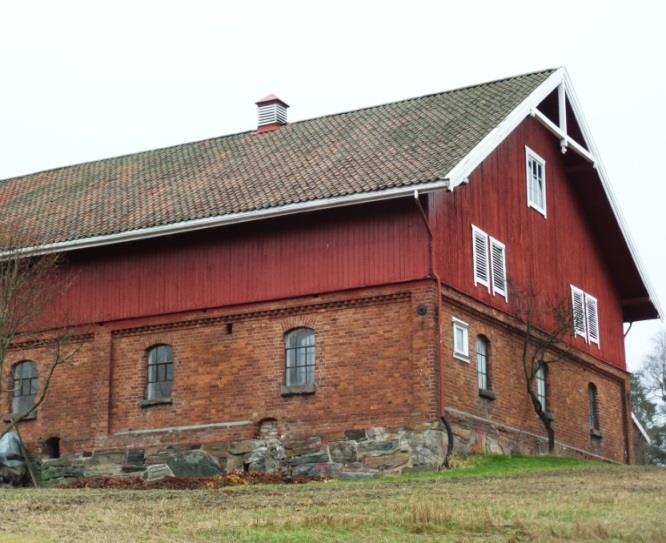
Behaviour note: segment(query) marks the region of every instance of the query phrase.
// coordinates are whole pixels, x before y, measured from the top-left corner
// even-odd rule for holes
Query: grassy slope
[[[90,542],[169,541],[271,541],[275,542],[350,541],[358,542],[405,541],[497,542],[502,541],[600,541],[655,542],[666,541],[666,470],[608,465],[567,458],[531,457],[478,457],[459,469],[436,473],[419,473],[368,481],[335,481],[298,486],[229,487],[221,490],[185,491],[36,490],[0,491],[0,542],[83,541]]]

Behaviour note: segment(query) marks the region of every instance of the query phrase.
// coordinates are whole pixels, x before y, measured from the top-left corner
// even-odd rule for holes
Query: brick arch
[[[283,335],[291,330],[298,328],[308,328],[312,329],[317,333],[318,326],[320,323],[316,315],[295,315],[284,319],[280,323]]]

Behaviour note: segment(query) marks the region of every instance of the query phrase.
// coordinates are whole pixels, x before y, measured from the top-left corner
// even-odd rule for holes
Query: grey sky
[[[666,306],[666,184],[660,168],[666,122],[666,78],[664,67],[666,5],[660,2],[561,1],[557,2],[386,1],[282,2],[159,1],[25,0],[0,3],[0,178],[250,129],[255,126],[255,100],[272,91],[290,103],[290,121],[429,93],[542,68],[567,66],[639,253],[661,301]],[[630,369],[639,365],[659,322],[635,324],[626,342]]]

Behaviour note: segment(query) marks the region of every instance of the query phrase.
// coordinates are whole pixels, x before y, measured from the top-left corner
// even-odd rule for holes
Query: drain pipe
[[[447,434],[448,442],[446,455],[444,461],[444,466],[449,468],[449,459],[452,452],[454,438],[450,424],[446,418],[444,411],[445,401],[444,392],[442,338],[442,284],[439,276],[435,270],[434,257],[434,238],[432,229],[427,215],[420,201],[418,190],[414,190],[414,202],[422,218],[429,237],[429,276],[436,281],[437,289],[437,361],[439,365],[439,393],[438,398],[440,418],[446,430]]]

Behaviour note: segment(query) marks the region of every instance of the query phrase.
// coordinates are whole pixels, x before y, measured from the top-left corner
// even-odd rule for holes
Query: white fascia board
[[[631,416],[633,421],[648,444],[651,444],[651,440],[645,429],[636,416],[632,411]]]
[[[449,181],[449,190],[453,190],[457,186],[464,182],[475,168],[531,113],[533,109],[551,93],[563,80],[565,72],[564,68],[558,68],[501,122],[489,133],[455,166],[443,177]]]
[[[658,299],[645,271],[632,238],[630,234],[625,220],[611,188],[607,172],[588,125],[581,109],[570,78],[566,69],[562,68],[564,82],[569,102],[580,128],[587,146],[595,160],[595,166],[614,215],[622,233],[640,277],[657,312],[660,320],[664,321],[664,314]]]
[[[338,197],[327,198],[257,210],[210,217],[104,235],[23,248],[15,251],[0,252],[0,257],[15,256],[24,257],[89,248],[134,241],[222,226],[295,214],[314,211],[381,201],[404,197],[411,197],[416,193],[426,193],[445,189],[449,186],[446,180],[441,179],[432,182]]]

